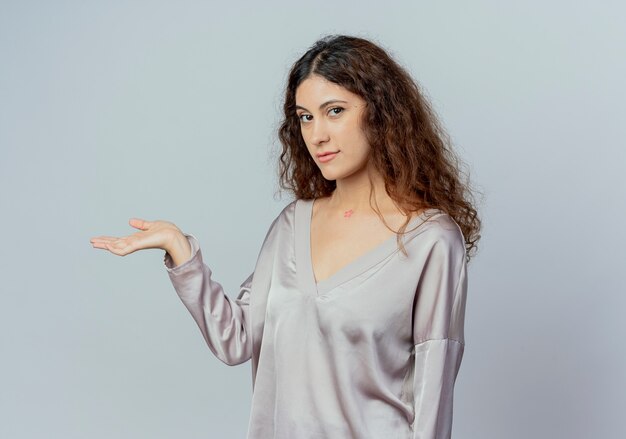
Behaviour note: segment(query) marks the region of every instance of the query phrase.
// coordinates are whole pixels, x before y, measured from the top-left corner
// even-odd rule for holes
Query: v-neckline
[[[296,203],[295,222],[296,264],[298,279],[301,287],[314,296],[322,296],[341,284],[355,277],[373,266],[398,250],[397,246],[396,235],[392,235],[373,248],[367,251],[340,268],[328,277],[318,282],[315,278],[312,261],[311,246],[311,228],[314,199],[298,199]],[[424,219],[426,212],[436,209],[428,209],[410,220],[407,229],[411,229]],[[412,230],[403,235],[404,239],[413,232]]]

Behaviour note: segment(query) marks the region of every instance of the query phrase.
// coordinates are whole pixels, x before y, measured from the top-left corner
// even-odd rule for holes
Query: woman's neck
[[[371,171],[368,177],[366,169],[364,171],[336,181],[336,187],[327,201],[327,209],[332,211],[341,212],[345,217],[349,217],[353,214],[360,213],[374,214],[372,206],[381,211],[397,211],[395,204],[385,190],[384,179],[377,172]],[[370,203],[370,189],[373,192],[371,206]],[[370,186],[370,178],[372,182],[373,190]]]

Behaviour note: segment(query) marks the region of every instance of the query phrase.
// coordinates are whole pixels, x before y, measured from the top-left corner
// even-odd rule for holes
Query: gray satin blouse
[[[369,439],[442,439],[451,437],[454,385],[464,352],[464,322],[467,282],[464,238],[458,224],[445,212],[431,209],[412,219],[403,238],[408,257],[398,249],[395,235],[320,282],[315,281],[311,262],[310,229],[313,200],[298,199],[288,204],[272,222],[261,247],[254,270],[241,285],[236,299],[229,298],[204,262],[197,238],[185,233],[192,247],[192,257],[175,268],[169,254],[165,254],[164,263],[176,292],[197,323],[211,351],[225,364],[234,365],[251,360],[253,394],[247,439]]]

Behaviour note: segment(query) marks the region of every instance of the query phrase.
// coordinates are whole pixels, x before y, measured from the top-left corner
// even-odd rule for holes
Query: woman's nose
[[[329,140],[329,136],[328,131],[326,125],[323,121],[314,121],[311,132],[311,142],[317,145],[321,143]]]

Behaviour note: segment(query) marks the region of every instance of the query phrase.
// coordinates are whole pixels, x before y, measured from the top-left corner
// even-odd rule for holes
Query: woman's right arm
[[[252,272],[240,286],[240,291],[237,299],[231,299],[225,293],[221,284],[212,278],[212,270],[203,262],[202,255],[197,239],[191,234],[181,233],[191,248],[190,257],[185,243],[172,244],[164,256],[164,263],[173,286],[181,300],[196,322],[210,350],[223,362],[228,365],[237,365],[250,359],[252,355],[252,340],[249,328],[249,304],[250,290],[253,274]],[[176,265],[175,261],[185,261]]]
[[[106,250],[118,256],[125,256],[140,250],[151,249],[161,249],[166,251],[164,261],[170,278],[179,296],[196,321],[210,349],[220,360],[229,365],[239,364],[251,358],[252,342],[249,327],[249,305],[252,274],[241,284],[239,295],[235,301],[226,296],[221,285],[211,278],[211,270],[203,262],[197,239],[193,235],[185,234],[172,222],[161,220],[149,221],[138,218],[131,218],[128,224],[139,230],[131,235],[122,237],[100,235],[89,239],[94,248]]]

